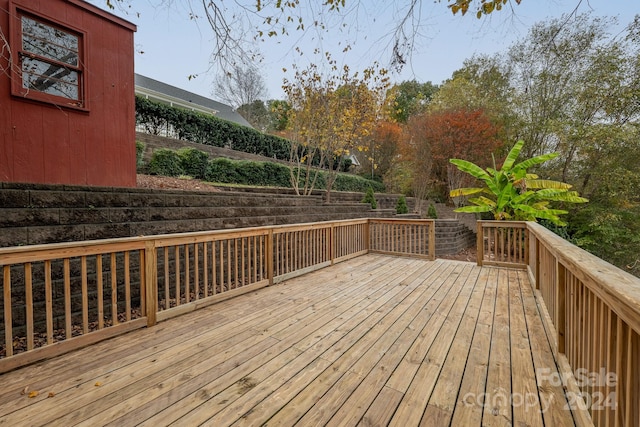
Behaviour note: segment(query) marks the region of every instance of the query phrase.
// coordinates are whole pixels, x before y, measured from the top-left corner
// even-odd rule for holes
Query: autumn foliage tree
[[[288,135],[291,141],[291,179],[292,185],[298,194],[309,195],[317,183],[318,171],[315,165],[328,169],[326,179],[327,201],[330,201],[330,193],[338,173],[346,157],[353,151],[364,151],[368,149],[367,140],[374,131],[382,107],[384,91],[388,85],[386,70],[379,68],[375,65],[366,69],[362,73],[352,72],[348,66],[339,67],[330,55],[326,55],[326,64],[330,72],[324,74],[317,64],[311,64],[305,69],[296,69],[293,81],[284,80],[283,89],[291,107],[288,120]]]
[[[396,165],[396,169],[407,172],[395,180],[404,178],[406,187],[408,183],[412,193],[417,198],[419,202],[417,206],[420,212],[423,210],[422,201],[427,199],[429,193],[432,187],[432,168],[433,164],[432,153],[432,145],[428,137],[429,116],[425,113],[411,117],[405,128],[405,134],[402,142],[399,148],[399,155]]]
[[[421,175],[415,177],[421,181],[430,181],[437,194],[441,199],[446,200],[451,189],[467,185],[465,174],[461,173],[448,162],[452,158],[472,159],[473,162],[484,167],[489,166],[492,160],[491,154],[501,149],[502,144],[498,138],[499,129],[482,110],[476,110],[470,111],[461,109],[455,110],[433,112],[417,118],[409,129],[413,143],[414,155],[418,157],[429,156],[430,164],[428,168],[423,167],[417,172]],[[416,159],[417,163],[425,160]]]
[[[368,151],[365,156],[359,157],[360,162],[362,169],[362,174],[374,179],[381,179],[390,170],[395,159],[398,153],[399,146],[403,136],[403,129],[398,123],[382,120],[376,126],[371,136],[368,140]]]

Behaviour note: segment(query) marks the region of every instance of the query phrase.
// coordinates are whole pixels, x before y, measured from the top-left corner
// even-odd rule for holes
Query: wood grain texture
[[[0,425],[263,425],[421,425],[511,425],[513,420],[573,423],[573,413],[564,410],[562,386],[538,392],[534,371],[543,368],[556,373],[556,363],[526,274],[456,261],[433,261],[369,254],[206,307],[65,355],[0,375]],[[508,394],[532,392],[550,405],[548,414],[535,407],[483,407],[483,401],[469,402],[495,390],[507,390]],[[26,386],[40,393],[33,399],[19,394]],[[625,336],[626,355],[630,349],[628,332]],[[205,303],[205,297],[189,304]]]

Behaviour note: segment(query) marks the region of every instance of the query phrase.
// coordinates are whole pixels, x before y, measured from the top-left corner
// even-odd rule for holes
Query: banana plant
[[[450,192],[450,197],[471,196],[477,196],[468,200],[473,205],[457,208],[455,212],[481,213],[491,212],[496,220],[520,220],[535,221],[539,219],[546,219],[558,225],[567,225],[558,217],[569,212],[565,210],[551,208],[551,202],[581,203],[589,202],[586,198],[580,197],[576,191],[570,191],[571,185],[563,182],[541,179],[537,175],[526,172],[529,168],[555,158],[559,154],[551,153],[537,156],[515,164],[524,144],[521,139],[514,146],[508,154],[501,168],[497,170],[494,163],[494,168],[488,168],[484,169],[471,162],[459,159],[450,160],[458,169],[473,176],[483,183],[484,187],[464,188],[455,189]]]

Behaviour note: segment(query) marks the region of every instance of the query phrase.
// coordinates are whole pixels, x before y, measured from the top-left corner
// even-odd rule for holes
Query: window
[[[85,104],[83,86],[82,35],[28,14],[21,13],[18,9],[17,14],[19,18],[18,46],[19,64],[18,70],[19,74],[13,84],[14,93],[24,97],[51,102],[56,104],[84,108]]]

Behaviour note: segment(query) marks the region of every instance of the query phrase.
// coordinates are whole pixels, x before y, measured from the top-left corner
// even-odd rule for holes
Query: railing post
[[[481,221],[477,221],[477,263],[478,267],[483,265],[484,253],[484,243],[483,226]]]
[[[540,241],[536,236],[535,249],[536,253],[535,255],[536,259],[535,274],[535,288],[536,290],[540,290],[540,270],[541,272],[540,263],[541,259],[540,255],[540,251],[541,245],[540,246]]]
[[[370,228],[371,220],[372,219],[368,218],[365,224],[365,228],[364,232],[365,236],[364,235],[365,243],[365,247],[368,254],[371,248],[370,233]]]
[[[557,339],[558,353],[563,354],[565,353],[565,340],[566,318],[566,268],[556,258],[555,263],[555,275],[556,279],[555,283],[556,293],[556,301],[555,314]]]
[[[525,234],[524,239],[525,237],[524,248],[524,257],[525,257],[524,261],[526,266],[529,266],[530,256],[529,249],[530,251],[529,243],[529,239],[530,231],[527,225],[525,224],[524,232]]]
[[[13,356],[13,335],[12,308],[11,283],[11,270],[9,265],[5,266],[3,266],[4,306],[4,320],[6,356]],[[28,302],[26,303],[30,304],[33,302]]]
[[[334,265],[335,251],[334,244],[335,246],[335,228],[333,223],[331,223],[330,228],[329,236],[328,249],[328,253],[331,265]]]
[[[431,220],[429,224],[429,243],[428,241],[429,247],[429,259],[433,261],[436,257],[435,250],[435,220]]]
[[[156,249],[152,240],[148,240],[145,244],[144,257],[145,270],[144,281],[144,286],[145,292],[144,296],[146,304],[145,303],[147,322],[147,328],[156,325],[157,299],[157,289],[156,285],[157,281],[157,260]]]
[[[270,228],[266,239],[266,243],[265,254],[267,266],[267,274],[269,282],[269,286],[274,285],[274,241],[273,228]]]

